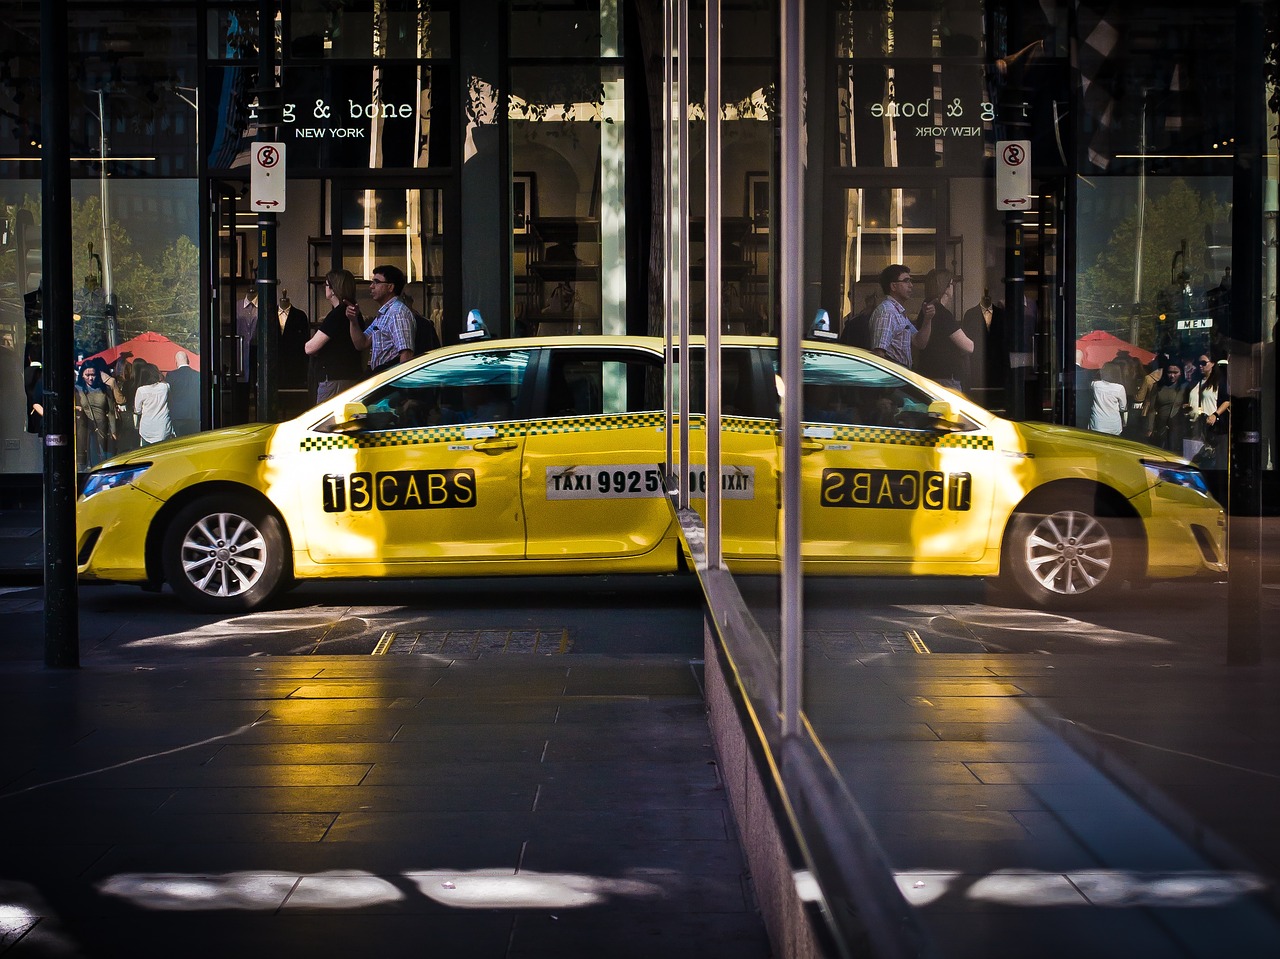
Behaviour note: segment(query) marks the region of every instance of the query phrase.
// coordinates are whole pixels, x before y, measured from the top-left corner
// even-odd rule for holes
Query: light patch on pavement
[[[1253,873],[1225,871],[1147,872],[1117,869],[1104,869],[1059,873],[1010,869],[978,876],[952,871],[918,870],[898,872],[894,878],[907,903],[921,908],[953,901],[992,904],[1008,907],[1089,906],[1112,908],[1154,907],[1165,908],[1217,908],[1256,894],[1267,888],[1267,880]]]
[[[358,870],[311,873],[238,871],[221,874],[128,873],[112,876],[96,884],[99,892],[127,901],[136,908],[172,912],[214,911],[341,910],[383,905],[408,899],[413,887],[425,898],[456,909],[571,909],[597,905],[612,899],[653,899],[665,896],[664,885],[651,879],[612,878],[573,873],[483,870],[410,870],[390,878]]]

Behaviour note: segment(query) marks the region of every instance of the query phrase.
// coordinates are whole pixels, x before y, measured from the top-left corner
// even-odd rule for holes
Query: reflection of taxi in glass
[[[90,475],[78,507],[78,565],[82,578],[169,586],[192,606],[218,611],[253,608],[294,579],[672,571],[684,559],[664,490],[664,376],[661,339],[638,337],[560,337],[479,343],[445,348],[378,375],[289,422],[223,429],[134,451],[103,464]],[[811,574],[999,577],[1038,606],[1066,606],[1105,595],[1124,581],[1223,573],[1225,517],[1192,464],[1151,447],[1059,426],[1006,421],[921,377],[859,350],[811,342],[803,352],[802,518],[804,567]],[[724,553],[732,569],[748,574],[776,571],[779,539],[778,351],[773,339],[724,338],[722,363],[721,484]],[[693,446],[701,447],[703,365],[700,346],[691,351]],[[705,501],[706,471],[696,451],[688,468],[694,497]]]

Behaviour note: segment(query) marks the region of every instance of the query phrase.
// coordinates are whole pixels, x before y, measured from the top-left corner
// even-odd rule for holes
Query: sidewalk
[[[0,662],[0,721],[10,733],[0,766],[0,806],[11,836],[0,850],[0,955],[169,955],[178,940],[190,955],[420,955],[427,940],[444,956],[769,956],[710,745],[696,666],[675,657],[574,655],[559,657],[199,657],[184,663],[86,661],[77,672],[44,671],[36,660]],[[806,707],[910,901],[945,959],[1280,956],[1280,637],[1268,636],[1263,667],[1124,661],[1099,655],[896,654],[813,656]],[[1280,597],[1270,588],[1263,623],[1276,622]]]
[[[14,663],[0,665],[0,723],[8,732],[0,764],[0,806],[7,834],[0,852],[0,955],[10,956],[209,956],[692,957],[767,958],[769,944],[754,904],[710,744],[697,673],[687,660],[649,655],[632,659],[573,655],[472,658],[378,657],[203,658],[186,665],[94,665],[67,673]]]

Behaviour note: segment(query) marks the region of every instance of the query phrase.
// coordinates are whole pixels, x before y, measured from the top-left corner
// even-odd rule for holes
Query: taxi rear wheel
[[[189,606],[209,612],[239,612],[255,608],[267,600],[286,580],[286,553],[280,520],[269,508],[242,497],[213,496],[194,501],[179,512],[169,526],[164,540],[163,559],[166,578],[176,594]]]
[[[1098,603],[1116,592],[1125,576],[1125,549],[1121,521],[1095,513],[1081,504],[1069,504],[1048,510],[1015,514],[1011,521],[1005,547],[1003,578],[1034,606],[1049,609],[1078,608]]]

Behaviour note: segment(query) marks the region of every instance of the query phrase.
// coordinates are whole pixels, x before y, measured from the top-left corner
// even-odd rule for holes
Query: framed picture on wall
[[[529,232],[531,221],[536,212],[536,176],[532,173],[513,173],[512,200],[513,232],[517,234],[525,234]]]
[[[764,172],[748,172],[745,177],[745,214],[754,233],[769,233],[769,228],[771,191],[769,175]]]

